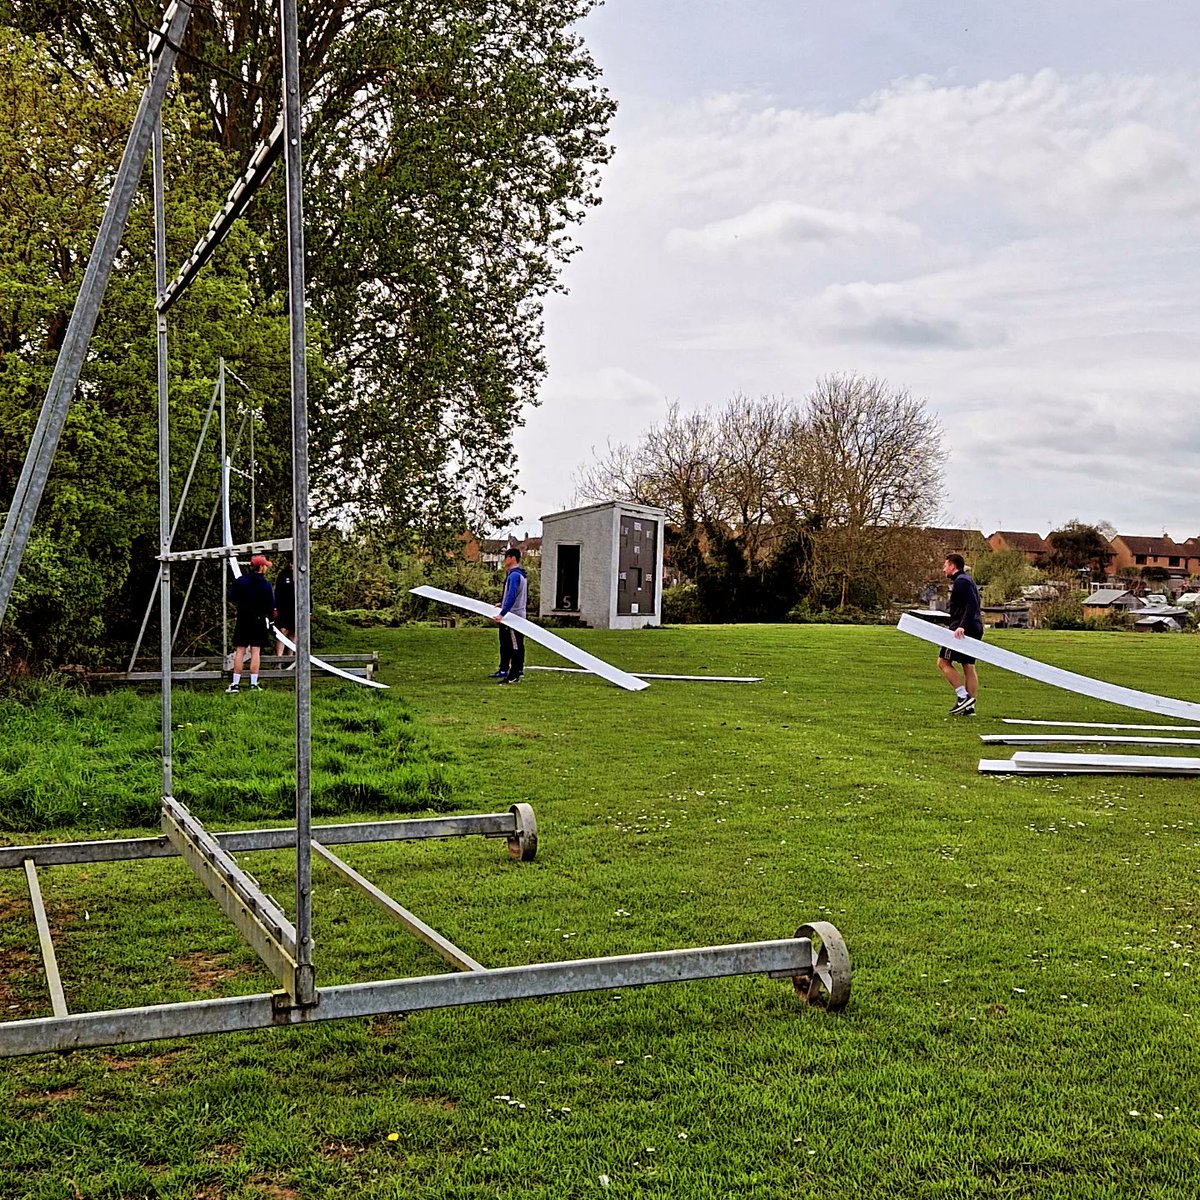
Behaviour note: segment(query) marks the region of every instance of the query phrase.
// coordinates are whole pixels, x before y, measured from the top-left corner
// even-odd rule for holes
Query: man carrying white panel
[[[502,618],[509,613],[522,618],[526,617],[528,586],[527,572],[520,566],[521,552],[519,548],[511,547],[504,551],[504,563],[506,570],[505,586],[500,609],[493,619],[498,625],[500,648],[500,666],[493,676],[500,684],[518,684],[523,676],[525,653],[525,643],[524,634],[513,628],[502,624]]]
[[[943,572],[951,581],[949,604],[949,627],[956,640],[967,636],[981,640],[983,633],[981,602],[978,587],[965,570],[965,563],[961,554],[948,554],[943,565]],[[938,666],[945,679],[955,691],[956,699],[949,715],[974,716],[978,684],[975,658],[961,653],[956,649],[945,647],[939,650]],[[961,678],[957,665],[962,667]]]

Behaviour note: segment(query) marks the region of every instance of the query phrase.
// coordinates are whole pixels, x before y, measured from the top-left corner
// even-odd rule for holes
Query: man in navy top
[[[259,690],[258,675],[262,648],[270,648],[273,640],[270,625],[275,613],[274,592],[264,573],[273,565],[262,555],[254,555],[251,560],[250,568],[228,586],[227,597],[234,604],[236,612],[233,641],[235,646],[232,681],[225,691],[235,694],[239,692],[242,669],[246,650],[250,650],[250,690]]]
[[[511,547],[504,551],[504,562],[506,574],[503,598],[498,613],[493,619],[499,624],[508,613],[524,618],[526,614],[528,590],[528,579],[526,571],[520,566],[521,552],[519,548]],[[519,684],[524,669],[525,639],[523,634],[501,623],[499,627],[500,657],[499,669],[491,676],[502,684]]]
[[[950,628],[956,640],[966,636],[981,640],[983,634],[982,613],[980,595],[977,585],[966,572],[963,556],[951,553],[944,561],[943,572],[951,581],[949,604]],[[938,666],[946,680],[955,690],[956,700],[950,715],[974,716],[978,684],[975,659],[948,648],[939,650]],[[961,665],[962,671],[961,678],[956,664]]]

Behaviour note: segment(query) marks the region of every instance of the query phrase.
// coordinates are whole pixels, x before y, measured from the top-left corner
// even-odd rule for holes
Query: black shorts
[[[274,644],[274,638],[268,627],[266,618],[259,616],[247,616],[237,615],[233,635],[233,646],[238,647],[249,647],[272,648]]]
[[[939,648],[939,658],[953,664],[972,665],[976,664],[976,658],[960,654],[956,651],[948,647]]]

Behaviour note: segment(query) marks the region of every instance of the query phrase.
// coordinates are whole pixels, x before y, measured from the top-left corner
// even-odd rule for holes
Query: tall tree
[[[816,590],[818,603],[868,608],[918,588],[926,579],[935,555],[931,540],[920,528],[938,511],[943,461],[939,427],[921,401],[876,379],[835,375],[822,381],[800,405],[772,397],[734,397],[721,411],[684,414],[672,404],[663,423],[652,426],[637,444],[612,446],[579,471],[576,482],[580,495],[596,499],[626,499],[663,506],[674,529],[675,564],[699,583],[716,572],[735,593],[734,575],[753,577],[771,563],[776,594],[784,596],[780,563],[801,574],[795,588]]]
[[[1098,579],[1103,577],[1113,556],[1108,540],[1097,526],[1087,524],[1076,518],[1048,534],[1046,539],[1052,548],[1049,566],[1058,572],[1074,573],[1085,571]]]
[[[19,657],[83,656],[125,632],[134,588],[143,602],[157,554],[157,460],[151,204],[144,194],[131,212],[129,228],[59,447],[27,559],[4,629],[3,644]],[[110,87],[78,64],[68,69],[46,39],[30,39],[4,28],[0,32],[0,103],[10,118],[0,130],[0,503],[11,497],[139,96],[132,88]],[[286,395],[286,375],[271,364],[286,361],[286,323],[262,306],[253,281],[239,264],[261,241],[243,225],[234,230],[225,269],[208,275],[173,317],[172,357],[176,495],[222,354],[262,388],[268,419],[279,419],[272,395]],[[173,101],[165,144],[168,180],[177,199],[168,233],[174,249],[195,239],[195,195],[211,191],[231,168],[217,145],[190,137],[196,114],[183,102]],[[266,441],[261,455],[264,484],[286,473],[286,459]],[[192,508],[183,536],[195,536],[198,509]],[[215,482],[215,465],[203,483],[210,503]]]
[[[605,139],[614,108],[575,27],[598,0],[300,0],[306,106],[306,202],[309,297],[331,368],[328,388],[314,398],[312,473],[315,515],[410,530],[427,544],[473,521],[498,522],[516,492],[512,438],[544,375],[542,303],[575,246],[568,231],[598,199],[598,170],[611,154]],[[275,9],[259,0],[197,0],[179,71],[185,92],[203,112],[206,134],[240,162],[278,119],[280,70]],[[56,32],[71,62],[88,64],[112,82],[124,79],[158,12],[141,0],[9,0],[10,10],[25,28]],[[266,298],[285,295],[280,177],[248,217],[268,237],[252,265]],[[220,187],[200,208],[206,220],[224,198]]]
[[[940,426],[921,400],[879,378],[850,374],[823,377],[807,399],[804,418],[787,460],[787,477],[796,507],[808,515],[818,530],[816,564],[822,589],[840,608],[856,602],[862,606],[888,600],[885,592],[895,586],[888,563],[904,562],[894,551],[898,531],[912,531],[930,522],[940,506],[944,462]]]

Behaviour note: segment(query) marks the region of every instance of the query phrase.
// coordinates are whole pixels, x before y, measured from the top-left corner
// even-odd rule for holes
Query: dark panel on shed
[[[657,558],[656,549],[657,522],[621,514],[618,567],[617,615],[655,614],[656,583],[655,575]]]

